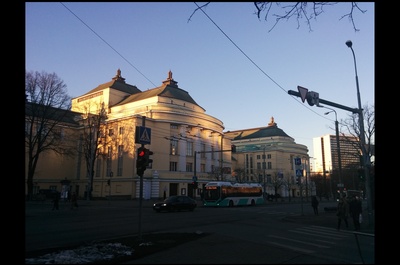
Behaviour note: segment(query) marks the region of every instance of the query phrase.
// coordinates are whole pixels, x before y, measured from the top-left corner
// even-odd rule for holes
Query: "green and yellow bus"
[[[226,207],[252,205],[252,206],[262,204],[264,204],[263,191],[262,186],[257,183],[234,183],[228,182],[217,181],[213,182],[208,182],[205,186],[203,192],[203,206],[220,207]]]

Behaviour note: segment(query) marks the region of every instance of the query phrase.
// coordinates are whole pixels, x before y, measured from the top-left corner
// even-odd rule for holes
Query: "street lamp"
[[[332,110],[325,113],[324,114],[324,115],[328,115],[330,113],[334,112],[335,114],[335,121],[336,139],[337,149],[338,157],[339,175],[339,186],[340,194],[341,196],[343,191],[342,174],[341,155],[339,137],[339,131],[338,126],[337,113],[335,110],[324,106],[326,108]]]
[[[370,182],[369,168],[370,164],[370,159],[369,155],[366,150],[364,123],[363,110],[361,104],[361,100],[359,86],[357,71],[356,63],[356,59],[354,51],[352,47],[352,41],[348,40],[346,44],[351,50],[353,55],[355,70],[355,75],[357,92],[358,104],[358,113],[359,117],[360,135],[363,166],[364,170],[366,187],[367,205],[368,218],[369,224],[372,224],[372,200]]]

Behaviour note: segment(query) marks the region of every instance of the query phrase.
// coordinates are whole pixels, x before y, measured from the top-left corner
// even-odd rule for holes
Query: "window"
[[[257,162],[257,170],[260,170],[261,168],[261,163],[259,162]]]
[[[111,171],[112,154],[112,148],[110,147],[108,147],[107,159],[106,168],[106,175],[109,176]]]
[[[119,135],[125,134],[124,133],[124,127],[119,127]]]
[[[186,172],[193,172],[193,163],[187,162],[186,165]]]
[[[214,150],[214,146],[211,146],[211,159],[215,159]]]
[[[193,156],[193,142],[187,142],[186,149],[186,156]]]
[[[259,160],[261,156],[259,154],[258,156],[257,154],[256,159]]]
[[[177,162],[170,162],[170,170],[168,171],[177,171]]]
[[[102,161],[100,157],[98,157],[96,161],[96,168],[95,177],[100,177],[101,167]]]
[[[170,143],[170,154],[173,155],[177,155],[178,153],[178,141],[176,140],[171,140]]]
[[[117,170],[117,176],[122,176],[123,162],[123,155],[124,147],[123,145],[119,145],[118,148],[118,153]]]
[[[268,162],[268,163],[267,166],[268,164],[268,169],[272,169],[272,162]]]
[[[109,129],[109,136],[113,136],[114,134],[114,129]]]
[[[170,129],[178,129],[178,126],[175,124],[171,124],[170,127]]]
[[[268,154],[267,157],[269,159],[273,158],[272,157],[271,154]]]
[[[200,172],[204,173],[205,171],[205,164],[200,164]]]
[[[203,142],[201,145],[201,150],[202,154],[201,152],[201,158],[205,158],[206,156],[205,152],[204,154],[205,149],[205,145]]]

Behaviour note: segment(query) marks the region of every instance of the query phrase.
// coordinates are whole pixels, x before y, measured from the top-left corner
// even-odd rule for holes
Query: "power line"
[[[88,25],[72,11],[66,6],[65,7],[64,3],[60,2],[64,7],[80,21],[88,28],[99,38],[105,43],[114,51],[124,60],[130,65],[140,74],[147,80],[155,87],[157,86],[149,79],[137,68],[128,60],[122,55],[113,47],[104,39],[98,34]]]
[[[221,29],[199,5],[195,2],[194,3],[198,8],[221,32],[243,55],[258,69],[266,76],[276,85],[287,94],[287,90],[286,90],[280,85],[271,77],[254,62],[238,45]],[[301,102],[296,98],[292,96],[293,99],[299,103],[304,107],[313,112],[319,116],[325,119],[330,120],[330,119],[318,113]]]

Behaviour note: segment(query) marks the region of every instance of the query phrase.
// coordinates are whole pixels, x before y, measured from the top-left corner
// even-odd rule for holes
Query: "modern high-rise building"
[[[331,172],[335,170],[339,170],[339,155],[337,145],[336,135],[327,134],[320,137],[313,138],[313,147],[314,155],[312,163],[312,168],[314,173],[323,173],[325,170],[325,173]],[[342,169],[347,169],[356,167],[360,167],[360,157],[361,151],[359,147],[359,143],[358,138],[351,136],[339,136],[339,144],[341,161],[341,165]]]

